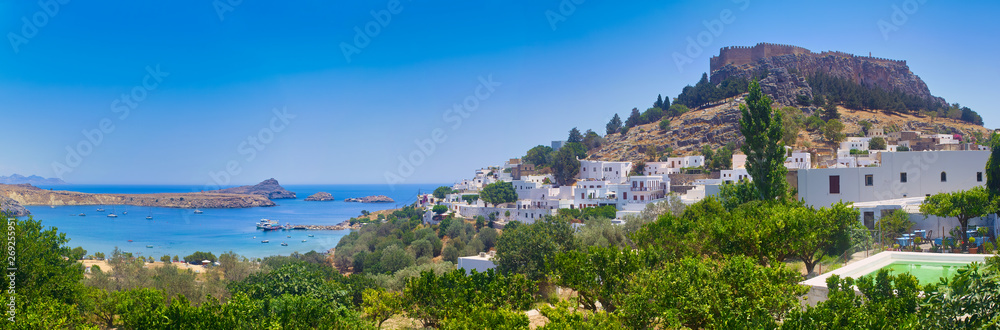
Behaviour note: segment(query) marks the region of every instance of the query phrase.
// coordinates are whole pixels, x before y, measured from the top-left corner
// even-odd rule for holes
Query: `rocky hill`
[[[663,131],[655,124],[647,124],[630,129],[625,135],[615,134],[605,136],[605,142],[600,148],[592,150],[589,154],[589,158],[611,161],[649,161],[644,152],[649,145],[662,150],[666,147],[673,148],[673,155],[699,154],[703,145],[710,145],[714,149],[731,141],[741,145],[743,138],[739,130],[739,121],[740,117],[739,104],[743,103],[742,95],[713,104],[701,109],[691,111],[671,120],[671,130]],[[936,118],[907,114],[890,114],[880,111],[861,111],[838,108],[842,121],[845,125],[843,132],[849,135],[861,135],[861,127],[858,123],[863,120],[888,130],[911,130],[929,133],[949,133],[970,136],[976,130],[988,137],[989,130],[981,126],[946,118]],[[823,140],[820,132],[811,132],[804,129],[800,132],[798,141],[794,147],[799,149],[822,148],[834,148],[835,146]],[[811,114],[814,108],[804,108],[806,114]]]
[[[72,205],[123,205],[184,208],[241,208],[267,206],[275,206],[274,202],[260,195],[209,193],[202,192],[184,193],[130,194],[94,194],[66,191],[58,191],[43,189],[26,184],[16,185],[8,185],[0,184],[0,197],[10,198],[21,205],[51,205],[55,206]]]
[[[0,211],[8,215],[17,217],[29,215],[31,213],[16,201],[12,199],[5,196],[0,196]]]
[[[940,104],[946,104],[944,99],[935,97],[931,94],[925,82],[911,71],[905,61],[885,59],[867,56],[860,56],[834,51],[815,53],[801,47],[761,43],[753,47],[728,47],[720,50],[720,55],[712,58],[711,83],[718,84],[732,77],[747,79],[758,76],[765,72],[778,75],[774,80],[793,81],[792,89],[780,89],[781,93],[777,95],[765,92],[774,96],[776,101],[784,105],[793,105],[792,99],[785,97],[794,92],[806,92],[811,97],[811,88],[803,81],[797,81],[818,72],[849,80],[856,83],[889,91],[897,90],[925,99],[932,98],[937,99]],[[790,69],[795,75],[788,75]]]
[[[260,182],[260,184],[244,186],[208,191],[212,193],[239,194],[260,195],[272,200],[275,199],[296,199],[296,194],[287,190],[281,186],[276,179],[272,178]]]

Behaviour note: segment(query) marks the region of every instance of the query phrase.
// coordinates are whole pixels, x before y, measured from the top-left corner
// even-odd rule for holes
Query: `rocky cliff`
[[[311,195],[304,199],[306,201],[334,201],[334,197],[332,194],[325,192],[319,192],[312,195]]]
[[[30,212],[16,201],[12,199],[5,196],[0,196],[0,211],[9,216],[13,216],[18,217],[25,216],[30,214]]]
[[[271,178],[258,183],[260,184],[228,188],[219,190],[209,191],[212,193],[239,194],[258,195],[263,196],[269,199],[295,199],[297,195],[293,192],[291,192],[280,186],[277,180]]]
[[[805,83],[804,78],[818,72],[849,80],[870,87],[876,87],[888,91],[897,90],[926,99],[933,98],[944,104],[944,99],[932,96],[925,82],[918,76],[912,73],[905,61],[899,61],[852,55],[839,52],[828,52],[816,53],[809,52],[802,54],[788,54],[762,57],[748,63],[736,65],[732,63],[722,66],[711,73],[711,83],[718,84],[731,77],[747,79],[763,75],[766,71],[768,78],[761,81],[762,90],[771,85],[772,91],[764,90],[782,105],[794,105],[795,94],[806,94],[811,97],[811,88]],[[774,81],[769,81],[772,75],[776,75]]]
[[[241,208],[265,206],[273,206],[277,204],[262,196],[258,195],[211,193],[196,192],[188,193],[132,194],[94,194],[66,191],[57,191],[42,189],[27,184],[19,185],[8,185],[0,184],[0,196],[12,199],[22,205],[52,205],[56,206],[69,205],[126,205],[160,207],[187,208]]]

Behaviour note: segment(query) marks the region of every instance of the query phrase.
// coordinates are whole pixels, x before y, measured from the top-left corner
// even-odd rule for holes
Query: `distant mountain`
[[[293,192],[291,192],[280,186],[277,180],[272,178],[263,181],[257,185],[247,186],[243,186],[211,191],[209,192],[240,194],[247,194],[260,195],[270,199],[295,199],[297,195]]]
[[[67,184],[63,180],[56,178],[46,178],[35,175],[33,175],[26,177],[22,175],[18,174],[13,174],[9,176],[0,176],[0,184],[22,184],[43,185],[58,185]]]

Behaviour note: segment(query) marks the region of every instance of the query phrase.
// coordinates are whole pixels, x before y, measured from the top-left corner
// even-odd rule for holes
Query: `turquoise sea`
[[[208,251],[217,255],[231,250],[241,255],[252,258],[276,255],[288,255],[294,252],[304,253],[313,250],[321,252],[334,248],[342,237],[349,234],[351,230],[300,230],[263,232],[254,226],[262,218],[279,220],[281,224],[334,225],[360,214],[362,210],[373,211],[393,208],[414,202],[418,192],[429,193],[440,184],[396,185],[394,189],[382,184],[365,185],[283,185],[287,190],[296,192],[298,199],[279,199],[273,201],[279,206],[238,209],[202,209],[203,214],[194,214],[193,209],[155,208],[115,205],[104,205],[105,212],[96,212],[97,206],[27,206],[35,220],[41,220],[44,227],[55,227],[70,239],[69,247],[82,246],[88,253],[103,252],[109,255],[116,246],[127,252],[157,258],[165,254],[183,257],[197,251]],[[162,185],[62,185],[41,187],[47,189],[76,191],[90,193],[158,193],[198,191],[202,186]],[[343,203],[344,198],[370,196],[385,195],[394,199],[397,203]],[[329,202],[307,202],[303,199],[319,191],[330,192],[336,200]],[[118,218],[106,217],[111,212],[118,214]],[[144,219],[148,215],[153,215],[153,220]],[[265,239],[271,242],[260,243]]]

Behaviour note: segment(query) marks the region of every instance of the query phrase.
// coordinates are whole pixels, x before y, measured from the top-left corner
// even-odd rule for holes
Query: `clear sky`
[[[14,173],[60,177],[72,183],[108,183],[245,184],[273,177],[284,183],[438,183],[470,177],[474,169],[523,155],[528,148],[564,138],[571,127],[600,131],[614,113],[626,115],[632,107],[648,108],[658,94],[675,97],[683,86],[695,83],[721,47],[766,42],[796,45],[815,51],[834,50],[908,61],[909,67],[929,85],[932,93],[980,112],[988,128],[1000,126],[1000,114],[995,110],[1000,48],[1000,3],[993,1],[808,1],[437,1],[80,1],[52,0],[45,7],[34,1],[0,2],[0,27],[8,42],[0,46],[0,118],[0,176]],[[678,65],[677,56],[692,60]]]

